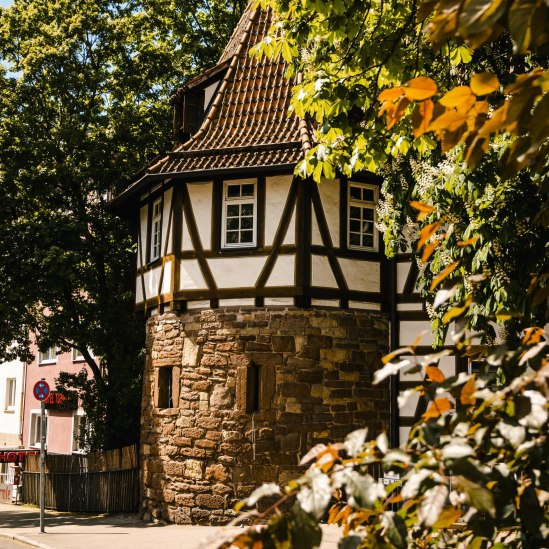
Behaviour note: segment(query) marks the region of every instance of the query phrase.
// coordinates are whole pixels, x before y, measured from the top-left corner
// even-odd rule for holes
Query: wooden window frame
[[[156,411],[173,409],[179,407],[180,375],[180,368],[176,366],[160,366],[155,368],[155,385],[154,404]],[[168,386],[164,387],[165,382],[168,382]]]
[[[222,185],[221,212],[221,229],[220,242],[221,250],[236,250],[258,248],[259,206],[259,202],[258,198],[259,190],[259,186],[257,178],[243,178],[232,180],[223,180]],[[252,242],[227,243],[227,207],[236,204],[240,205],[253,203]],[[245,185],[253,185],[254,189],[253,198],[249,197],[228,197],[228,190],[230,185],[240,185],[241,187]],[[239,225],[239,234],[242,230]],[[243,218],[240,215],[238,219]]]
[[[48,348],[45,352],[43,352],[39,350],[38,353],[38,362],[39,366],[46,365],[50,365],[57,364],[58,358],[57,349],[56,345]],[[46,352],[48,352],[48,355],[52,354],[50,352],[53,348],[55,353],[54,358],[48,358],[44,359],[43,357]]]
[[[345,194],[346,198],[345,209],[345,242],[347,250],[354,250],[368,252],[374,252],[378,253],[380,250],[380,243],[379,232],[375,225],[377,222],[377,206],[379,199],[379,187],[374,184],[363,182],[347,180],[345,184]],[[351,215],[350,217],[351,207],[357,207],[365,209],[371,209],[373,213],[373,246],[364,246],[352,245],[350,242],[351,230],[350,232]],[[357,187],[364,189],[372,190],[374,194],[374,201],[360,200],[351,197],[351,187]]]
[[[14,412],[16,407],[16,398],[17,378],[6,378],[6,385],[5,402],[4,411],[9,412]]]
[[[149,229],[149,251],[148,249],[149,257],[149,263],[152,263],[160,259],[162,254],[162,240],[163,218],[163,195],[155,199],[151,203]],[[155,226],[156,222],[159,224],[158,237],[158,241],[156,244],[154,238],[156,233]],[[155,209],[158,204],[158,213],[155,215]],[[156,253],[156,247],[158,247],[158,253]]]

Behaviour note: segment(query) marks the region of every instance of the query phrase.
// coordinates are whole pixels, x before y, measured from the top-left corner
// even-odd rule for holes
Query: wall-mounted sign
[[[0,463],[5,463],[12,462],[10,463],[23,462],[27,455],[36,455],[40,453],[38,451],[16,450],[9,450],[7,451],[0,451]]]
[[[48,397],[50,393],[50,388],[48,383],[44,379],[36,382],[33,388],[33,393],[36,399],[40,401],[45,401]]]
[[[51,410],[76,410],[78,407],[78,398],[76,392],[72,391],[64,394],[58,391],[51,391],[48,397],[45,401],[45,405],[46,409]]]

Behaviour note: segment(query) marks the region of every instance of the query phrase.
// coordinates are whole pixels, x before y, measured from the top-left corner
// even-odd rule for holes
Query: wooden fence
[[[65,511],[96,512],[133,512],[137,510],[139,501],[139,474],[137,445],[116,450],[91,453],[86,456],[72,455],[46,455],[46,477],[45,504],[46,508]],[[39,456],[28,456],[22,482],[22,502],[39,505]]]

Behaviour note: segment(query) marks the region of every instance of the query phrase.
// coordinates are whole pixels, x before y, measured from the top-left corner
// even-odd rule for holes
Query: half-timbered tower
[[[270,25],[268,13],[248,7],[217,65],[188,83],[174,96],[174,148],[168,155],[152,163],[113,204],[138,218],[136,308],[147,316],[147,353],[142,409],[143,515],[183,523],[197,522],[224,523],[231,517],[233,503],[263,481],[284,482],[299,474],[299,458],[317,442],[340,440],[350,431],[367,425],[373,434],[389,427],[390,405],[389,385],[372,386],[372,373],[389,347],[389,323],[392,327],[393,344],[398,343],[398,312],[403,322],[422,320],[421,304],[413,293],[413,274],[408,276],[409,262],[390,265],[383,257],[382,243],[375,224],[380,179],[369,173],[317,183],[292,174],[312,142],[307,123],[288,113],[292,88],[282,59],[272,60],[250,57],[250,48],[263,38]],[[409,337],[405,325],[400,337]],[[398,304],[397,289],[404,295]]]

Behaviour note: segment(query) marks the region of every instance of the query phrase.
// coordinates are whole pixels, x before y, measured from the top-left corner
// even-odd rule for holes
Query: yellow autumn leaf
[[[539,343],[540,339],[544,334],[544,330],[539,327],[529,327],[524,330],[524,335],[522,341],[523,345],[531,345]]]
[[[384,90],[379,94],[378,99],[378,100],[382,102],[385,101],[392,101],[395,99],[399,98],[403,93],[403,88],[401,87],[395,87],[397,88],[392,88]]]
[[[389,362],[394,358],[402,354],[413,354],[413,349],[410,347],[404,347],[406,348],[401,348],[394,351],[382,357],[382,362],[383,364],[387,364]]]
[[[457,244],[460,247],[464,247],[469,245],[473,245],[478,241],[480,237],[479,235],[476,235],[472,237],[465,241],[458,241]]]
[[[454,88],[442,96],[439,101],[440,104],[446,107],[458,107],[465,102],[470,102],[471,97],[475,98],[470,86],[459,86]]]
[[[435,210],[435,208],[431,205],[422,202],[416,201],[411,201],[410,204],[413,208],[421,212],[429,213]]]
[[[468,118],[467,113],[450,110],[442,114],[432,121],[429,127],[429,131],[454,131],[467,122]]]
[[[499,82],[497,77],[495,74],[488,72],[483,72],[478,74],[474,74],[471,79],[470,83],[471,91],[478,96],[482,96],[490,94],[499,89]]]
[[[432,402],[426,412],[421,416],[425,419],[434,418],[438,417],[443,413],[450,410],[452,406],[448,398],[438,398]]]
[[[462,388],[460,396],[460,402],[464,405],[473,405],[476,403],[476,399],[472,396],[476,389],[475,379],[475,375],[472,375]]]
[[[437,520],[433,525],[436,528],[448,528],[454,524],[462,515],[461,510],[452,507],[443,510],[440,514]]]
[[[445,377],[442,371],[436,366],[428,366],[427,365],[426,370],[427,377],[429,381],[438,382],[444,382],[446,378]]]
[[[433,235],[440,226],[442,222],[441,220],[436,222],[428,225],[423,228],[420,232],[420,238],[417,245],[417,250],[421,249],[421,248]]]
[[[419,76],[408,81],[403,88],[405,94],[408,99],[421,101],[429,98],[436,94],[438,90],[436,83],[430,78],[423,76]]]
[[[418,103],[414,109],[411,118],[414,137],[417,138],[426,133],[428,129],[433,116],[434,104],[432,100],[428,98],[428,100]]]
[[[425,247],[422,254],[421,261],[424,263],[426,263],[432,254],[438,246],[440,242],[439,241],[435,241],[425,246]]]
[[[451,272],[455,270],[455,268],[459,265],[460,261],[455,261],[449,265],[441,272],[434,278],[430,286],[430,291],[432,291],[445,279],[449,276]]]
[[[443,324],[447,324],[462,315],[469,307],[472,302],[472,298],[468,297],[465,303],[462,307],[455,307],[448,311],[444,316],[442,320]]]

